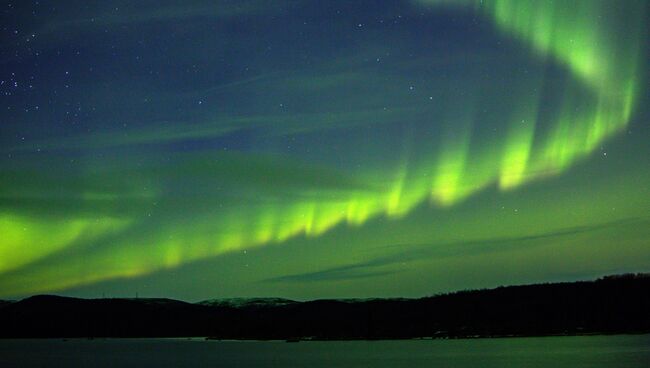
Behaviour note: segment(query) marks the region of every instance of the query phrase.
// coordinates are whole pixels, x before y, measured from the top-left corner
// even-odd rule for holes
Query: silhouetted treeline
[[[302,302],[274,299],[267,303],[261,298],[248,303],[238,298],[237,302],[209,301],[194,304],[168,299],[81,299],[53,296],[35,296],[17,302],[0,304],[0,337],[142,337],[207,336],[224,339],[387,339],[429,337],[472,337],[607,333],[635,333],[650,332],[650,276],[637,274],[602,278],[596,281],[503,287],[489,290],[466,291],[417,299],[326,300]]]

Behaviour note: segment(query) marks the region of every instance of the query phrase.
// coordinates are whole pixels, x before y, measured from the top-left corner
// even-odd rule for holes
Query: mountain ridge
[[[205,336],[218,339],[382,339],[437,337],[447,338],[612,333],[641,333],[650,331],[650,274],[607,275],[599,280],[507,286],[477,290],[466,290],[417,298],[325,299],[298,301],[282,298],[236,298],[210,299],[195,303],[165,298],[115,298],[87,299],[48,295],[37,295],[13,302],[0,303],[0,337],[160,337]]]

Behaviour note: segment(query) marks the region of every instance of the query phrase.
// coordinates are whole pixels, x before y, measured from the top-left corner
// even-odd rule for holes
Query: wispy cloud
[[[266,280],[264,281],[281,282],[311,282],[326,281],[345,280],[367,278],[390,275],[399,272],[394,270],[382,271],[364,271],[363,269],[372,266],[360,265],[352,265],[326,269],[321,271],[299,274],[282,276]]]
[[[432,259],[450,258],[458,256],[510,251],[519,248],[540,245],[537,240],[551,240],[557,238],[591,232],[633,223],[647,223],[649,219],[635,217],[605,223],[567,228],[545,233],[514,237],[505,237],[489,239],[482,239],[445,243],[397,244],[379,247],[383,250],[398,251],[384,256],[377,257],[367,261],[310,272],[280,276],[264,280],[266,282],[314,282],[336,280],[343,280],[384,276],[395,273],[400,271],[386,268],[402,263]]]
[[[380,109],[372,110],[341,112],[314,113],[283,115],[222,116],[200,123],[172,122],[163,122],[156,124],[155,128],[139,129],[133,129],[121,132],[102,132],[64,138],[38,140],[10,148],[10,151],[52,150],[91,149],[128,146],[164,144],[191,140],[212,139],[239,131],[263,128],[266,134],[279,135],[303,133],[329,129],[348,129],[359,125],[397,122],[403,114],[404,109],[397,109],[386,112]]]

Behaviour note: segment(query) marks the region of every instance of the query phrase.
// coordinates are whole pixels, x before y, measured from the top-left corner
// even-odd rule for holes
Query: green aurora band
[[[558,64],[569,72],[573,80],[563,82],[564,89],[552,113],[540,113],[544,83],[543,67],[533,71],[525,86],[515,91],[534,91],[521,96],[502,117],[507,131],[486,144],[477,144],[476,120],[481,119],[477,105],[468,97],[463,106],[432,114],[437,123],[431,142],[423,148],[412,141],[423,132],[415,128],[402,134],[403,148],[395,165],[373,167],[351,174],[343,174],[324,165],[314,168],[299,161],[281,157],[259,158],[252,154],[218,153],[209,157],[178,154],[171,173],[156,166],[142,170],[127,165],[118,179],[90,165],[85,170],[86,181],[63,183],[73,191],[83,194],[81,203],[88,207],[60,211],[56,216],[13,210],[6,200],[20,191],[20,182],[29,182],[30,172],[6,171],[11,180],[0,186],[5,205],[0,208],[0,295],[17,295],[68,288],[115,278],[139,276],[225,253],[270,244],[279,244],[298,237],[318,237],[341,223],[357,229],[372,219],[383,216],[399,221],[427,201],[445,211],[476,193],[495,185],[501,192],[513,191],[525,184],[562,173],[593,153],[608,139],[625,130],[632,116],[641,90],[641,56],[644,43],[643,23],[645,7],[644,2],[499,0],[491,1],[450,1],[422,0],[414,3],[428,10],[462,5],[462,11],[489,17],[502,36],[516,40],[529,48],[533,59]],[[200,181],[204,161],[210,161],[209,170],[251,182],[250,187],[238,189],[250,198],[245,204],[207,201],[197,208],[183,208],[183,200],[166,196],[166,188],[158,184],[161,178],[193,177]],[[301,195],[275,197],[274,188],[262,188],[266,177],[281,181],[283,176],[298,172],[302,183]],[[196,214],[186,221],[169,220],[166,207]],[[113,182],[121,190],[107,193],[95,182]],[[139,225],[149,216],[160,219],[143,230]],[[70,249],[87,247],[82,257],[66,252]],[[256,200],[258,191],[271,193],[271,200]],[[247,173],[240,173],[237,166],[244,161]],[[323,183],[322,177],[329,177],[331,182]],[[170,131],[172,137],[183,133]]]

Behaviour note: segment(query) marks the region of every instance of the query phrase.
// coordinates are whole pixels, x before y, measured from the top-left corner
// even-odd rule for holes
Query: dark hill
[[[284,339],[305,338],[328,339],[384,339],[430,337],[473,337],[608,333],[641,333],[650,331],[650,276],[639,274],[607,277],[596,281],[503,287],[489,290],[466,291],[417,299],[374,299],[320,300],[300,302],[277,298],[231,299],[213,300],[194,304],[168,299],[81,299],[43,295],[0,305],[0,337],[127,337],[208,336],[226,339]]]

